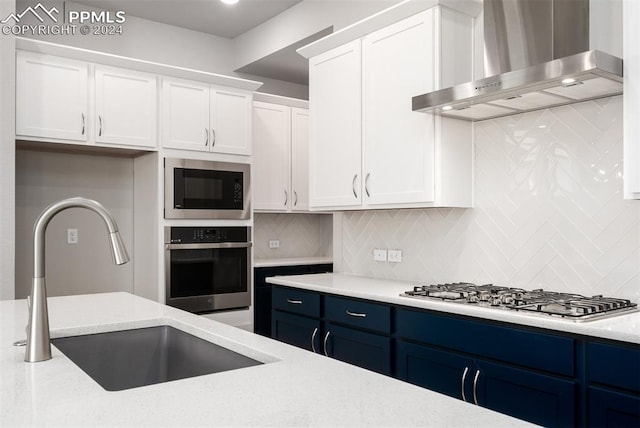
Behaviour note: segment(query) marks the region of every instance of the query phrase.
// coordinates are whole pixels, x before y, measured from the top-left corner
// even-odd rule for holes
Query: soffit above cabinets
[[[592,50],[479,80],[412,97],[413,111],[428,113],[475,122],[479,121],[616,95],[623,93],[622,63],[621,59],[600,51]]]

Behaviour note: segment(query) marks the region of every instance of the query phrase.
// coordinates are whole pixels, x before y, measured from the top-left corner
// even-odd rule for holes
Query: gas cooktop
[[[435,285],[415,286],[413,290],[400,294],[406,297],[447,301],[485,307],[525,312],[553,316],[576,321],[594,320],[626,313],[638,310],[637,304],[625,299],[613,298],[598,296],[586,297],[581,295],[547,291],[539,289],[529,291],[524,289],[496,286],[492,284],[478,285],[470,283],[452,283]]]

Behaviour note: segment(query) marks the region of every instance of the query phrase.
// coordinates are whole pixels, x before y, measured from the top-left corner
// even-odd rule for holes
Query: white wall
[[[14,299],[15,272],[14,265],[14,228],[15,216],[14,211],[15,185],[15,146],[14,142],[15,134],[15,42],[12,36],[1,35],[0,40],[0,300]],[[0,15],[1,19],[15,11],[15,0],[0,0]]]
[[[256,213],[254,217],[254,236],[253,246],[255,259],[291,258],[300,257],[326,257],[332,255],[332,215],[326,214],[286,214]],[[268,241],[274,239],[280,240],[280,247],[276,249],[269,248]]]
[[[304,0],[271,19],[234,39],[235,59],[235,69],[240,68],[291,45],[324,29],[333,26],[335,32],[336,31],[400,2],[400,0]]]
[[[130,256],[134,256],[133,239],[133,159],[127,158],[18,150],[16,156],[16,298],[25,298],[30,292],[31,279],[33,272],[33,224],[41,212],[51,203],[69,197],[82,196],[100,201],[114,216]],[[114,265],[111,259],[106,226],[96,214],[86,209],[72,208],[59,213],[49,224],[46,234],[46,270],[47,292],[48,296],[83,294],[116,291],[133,292],[134,261],[121,266]],[[66,243],[66,228],[77,228],[79,232],[79,244],[71,245]]]
[[[476,204],[473,209],[439,209],[355,212],[343,213],[343,272],[427,283],[468,281],[534,289],[541,288],[590,295],[602,294],[640,301],[640,202],[622,200],[622,96],[588,102],[475,123],[475,176]],[[382,263],[372,261],[373,248],[402,249],[403,263]]]

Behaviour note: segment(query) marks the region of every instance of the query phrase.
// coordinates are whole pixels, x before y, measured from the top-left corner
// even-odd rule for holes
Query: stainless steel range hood
[[[413,110],[472,121],[477,121],[578,102],[621,94],[623,92],[622,59],[597,50],[588,50],[588,0],[484,0],[485,62],[485,72],[496,75],[479,80],[413,97]]]

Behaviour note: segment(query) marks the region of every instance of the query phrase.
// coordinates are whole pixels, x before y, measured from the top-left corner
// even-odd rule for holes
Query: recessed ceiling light
[[[239,0],[220,0],[222,3],[231,5],[234,4],[238,3]]]

